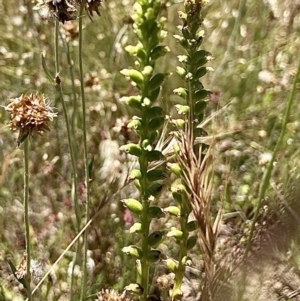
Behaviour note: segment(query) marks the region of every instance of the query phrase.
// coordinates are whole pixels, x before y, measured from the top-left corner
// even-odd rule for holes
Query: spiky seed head
[[[17,140],[18,146],[22,142],[29,136],[33,136],[34,133],[38,133],[40,136],[44,132],[49,130],[50,123],[57,114],[53,112],[53,110],[46,101],[44,94],[37,94],[24,94],[17,98],[11,99],[9,104],[3,108],[11,114],[11,119],[9,123],[11,130],[19,130],[19,136]]]
[[[133,300],[125,296],[126,292],[125,291],[121,294],[118,292],[112,289],[103,289],[99,292],[98,292],[97,296],[98,298],[94,300],[97,301],[130,301]]]

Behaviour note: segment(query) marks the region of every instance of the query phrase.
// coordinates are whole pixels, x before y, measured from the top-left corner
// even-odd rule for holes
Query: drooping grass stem
[[[296,93],[297,87],[300,77],[300,55],[296,75],[293,82],[292,89],[289,96],[288,100],[281,129],[280,135],[273,151],[271,159],[264,173],[261,184],[259,189],[258,202],[253,220],[252,224],[245,254],[244,258],[246,258],[250,250],[253,237],[257,220],[258,220],[260,210],[262,206],[262,202],[265,196],[266,191],[269,187],[269,183],[275,160],[277,154],[281,147],[285,135],[286,129],[290,116],[292,106]]]
[[[84,158],[85,180],[86,195],[85,212],[85,223],[87,223],[89,219],[90,196],[89,185],[89,171],[87,149],[87,140],[86,117],[86,107],[84,85],[83,63],[82,52],[83,46],[83,18],[82,18],[85,5],[85,1],[82,1],[80,6],[79,21],[79,66],[81,94],[82,108],[82,121],[83,143]],[[88,238],[88,231],[85,231],[83,238],[83,249],[84,247],[83,256],[83,276],[82,280],[80,300],[84,300],[86,295],[87,273],[87,261],[88,241],[87,236]]]
[[[28,300],[31,301],[32,299],[32,294],[30,284],[31,280],[30,267],[31,256],[30,247],[30,236],[29,215],[29,170],[28,165],[29,165],[28,161],[29,151],[29,144],[28,139],[25,139],[24,144],[24,218],[25,230],[26,252],[26,276],[27,290]]]

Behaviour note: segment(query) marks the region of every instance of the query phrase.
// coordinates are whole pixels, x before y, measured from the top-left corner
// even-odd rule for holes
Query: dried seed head
[[[41,135],[45,131],[49,130],[49,124],[57,114],[53,112],[52,108],[46,103],[45,95],[36,93],[38,94],[25,94],[20,96],[19,98],[11,99],[9,104],[5,108],[6,111],[10,112],[11,116],[11,120],[9,123],[11,130],[19,130],[19,136],[17,140],[18,145],[25,140],[27,136],[32,136],[35,132]]]
[[[37,4],[35,5],[34,9],[39,11],[42,16],[46,19],[57,18],[60,22],[64,23],[67,21],[75,20],[76,16],[73,15],[77,11],[75,7],[70,2],[72,1],[62,0],[37,0]]]
[[[93,16],[93,12],[97,12],[95,13],[99,16],[101,15],[99,10],[100,6],[101,8],[102,0],[87,0],[86,5],[86,10],[88,11],[91,16]]]
[[[98,298],[94,301],[131,301],[132,299],[125,297],[126,291],[125,291],[121,294],[116,291],[112,289],[103,289],[99,292],[98,292],[97,296]]]

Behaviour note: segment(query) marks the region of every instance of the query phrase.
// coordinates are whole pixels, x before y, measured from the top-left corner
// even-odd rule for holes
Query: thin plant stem
[[[72,197],[74,204],[77,224],[76,226],[78,232],[80,228],[81,219],[80,210],[78,202],[78,183],[77,178],[76,161],[74,149],[73,144],[67,111],[66,105],[64,101],[62,89],[59,76],[58,49],[59,24],[58,19],[55,24],[55,58],[56,80],[56,84],[57,82],[56,89],[57,91],[62,104],[64,117],[66,125],[68,140],[69,149],[70,153],[72,167],[73,177],[72,193]]]
[[[24,219],[25,229],[26,251],[26,278],[27,288],[28,300],[31,301],[32,299],[32,294],[30,284],[31,280],[30,267],[31,256],[30,247],[30,236],[29,215],[29,176],[28,163],[29,149],[29,145],[28,138],[26,138],[24,142]]]
[[[244,258],[246,258],[250,250],[251,245],[257,220],[258,220],[259,214],[265,194],[266,191],[269,186],[269,183],[276,155],[280,149],[285,135],[287,124],[289,120],[292,105],[296,94],[297,88],[297,84],[299,80],[300,76],[300,55],[298,65],[297,72],[293,82],[292,90],[291,90],[287,104],[283,122],[280,135],[273,151],[271,159],[266,170],[265,170],[259,190],[258,203],[253,220],[252,224],[245,254]]]
[[[85,3],[83,0],[80,6],[79,21],[79,66],[81,94],[82,108],[82,121],[83,143],[84,156],[85,178],[86,193],[85,214],[85,223],[87,223],[89,219],[90,196],[89,185],[89,171],[87,151],[87,140],[86,117],[86,106],[84,88],[83,62],[82,57],[82,52],[83,54],[82,48],[83,44],[82,40],[83,36],[83,17],[82,19]],[[87,276],[87,265],[88,237],[88,231],[84,231],[83,244],[84,249],[83,254],[83,274],[80,299],[81,301],[85,299],[86,292]]]
[[[56,87],[63,109],[64,117],[66,124],[68,138],[68,142],[71,160],[73,174],[72,191],[72,199],[74,204],[76,219],[76,232],[79,232],[80,228],[81,218],[80,210],[78,200],[78,183],[76,165],[76,158],[74,150],[72,136],[74,140],[74,130],[72,133],[69,125],[69,121],[67,113],[67,109],[64,101],[62,88],[61,85],[60,80],[58,76],[59,72],[58,53],[58,47],[59,27],[59,23],[60,22],[56,21],[55,29],[55,55],[56,81],[57,85]],[[77,246],[73,260],[73,269],[71,274],[70,285],[70,300],[72,300],[72,295],[74,280],[74,268],[76,263],[79,246],[79,241]]]
[[[71,57],[69,44],[66,40],[65,38],[60,31],[59,33],[62,41],[63,43],[64,49],[67,56],[68,68],[69,68],[71,83],[72,87],[73,101],[73,109],[71,121],[72,127],[72,135],[74,139],[75,137],[76,128],[77,110],[77,99],[75,85],[75,80],[73,64]]]

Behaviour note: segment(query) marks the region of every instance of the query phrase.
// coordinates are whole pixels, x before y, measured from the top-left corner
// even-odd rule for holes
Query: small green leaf
[[[147,180],[151,182],[154,181],[160,180],[164,178],[164,174],[163,170],[155,169],[148,171],[147,174]]]
[[[197,241],[197,236],[192,236],[188,238],[186,247],[188,251],[189,250],[191,249],[196,245]]]
[[[207,72],[207,71],[206,67],[199,67],[196,71],[195,75],[194,76],[195,79],[198,79],[204,76]]]
[[[146,152],[146,157],[149,162],[157,161],[163,158],[163,156],[161,152],[162,151],[154,150],[152,151]]]
[[[161,259],[161,255],[162,255],[161,251],[157,250],[152,250],[148,252],[146,256],[148,262],[150,263],[154,263]]]
[[[150,92],[151,91],[152,91],[158,88],[162,85],[163,82],[165,77],[164,74],[160,73],[155,74],[151,79],[150,79],[148,87]]]
[[[193,97],[194,101],[197,101],[205,99],[208,95],[208,91],[206,90],[202,90],[204,89],[200,90],[199,90],[194,93]]]
[[[165,115],[164,111],[161,107],[157,106],[153,106],[155,107],[152,107],[146,110],[146,116],[150,119],[154,118],[155,117],[161,117]]]
[[[54,77],[50,72],[46,65],[45,56],[42,52],[41,58],[42,60],[42,66],[48,80],[50,81],[51,85],[55,86],[56,84],[55,79],[54,81]]]
[[[207,105],[207,102],[202,100],[201,100],[197,102],[196,101],[195,108],[195,114],[198,114],[203,113],[203,112],[205,109]]]
[[[158,88],[150,92],[149,98],[151,102],[153,102],[158,98],[161,88],[162,87],[158,87]]]
[[[157,219],[165,217],[165,214],[160,207],[156,206],[150,206],[148,209],[147,215],[151,218],[159,218]]]
[[[165,119],[164,117],[156,117],[158,118],[154,118],[149,121],[148,126],[148,130],[151,131],[155,131],[159,129],[164,125]]]
[[[151,233],[148,237],[148,245],[151,247],[157,247],[159,245],[163,238],[164,232],[162,231],[155,231]]]

